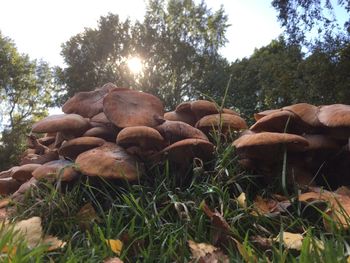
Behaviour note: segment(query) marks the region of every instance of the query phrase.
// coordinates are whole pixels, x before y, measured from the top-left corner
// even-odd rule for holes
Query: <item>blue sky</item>
[[[145,10],[145,0],[101,0],[97,1],[87,0],[10,0],[0,0],[1,5],[0,16],[0,29],[4,35],[13,39],[21,53],[26,53],[33,59],[43,59],[53,65],[63,65],[63,61],[60,55],[60,45],[74,35],[83,31],[85,27],[95,27],[100,16],[105,15],[109,12],[119,14],[123,19],[128,18],[142,20]],[[206,0],[207,6],[213,10],[217,10],[222,4],[227,14],[231,25],[228,29],[227,36],[229,42],[220,52],[230,61],[251,55],[255,49],[265,45],[278,36],[282,31],[276,17],[276,11],[272,8],[269,0]]]

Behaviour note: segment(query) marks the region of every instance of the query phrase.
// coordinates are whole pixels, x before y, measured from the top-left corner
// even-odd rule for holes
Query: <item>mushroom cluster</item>
[[[283,159],[287,161],[284,168],[288,175],[289,179],[294,178],[299,184],[308,184],[313,182],[326,183],[330,185],[348,184],[350,177],[350,154],[349,149],[350,127],[350,105],[337,104],[321,106],[316,106],[305,103],[300,103],[279,109],[263,111],[254,115],[256,122],[235,141],[233,143],[240,158],[241,164],[246,167],[252,169],[262,172],[270,178],[269,175],[281,174]]]
[[[214,103],[203,100],[182,103],[172,112],[164,113],[164,106],[160,99],[150,94],[130,89],[117,87],[109,82],[103,86],[92,91],[77,93],[64,104],[62,108],[64,114],[48,116],[33,125],[32,131],[27,140],[27,149],[21,159],[20,165],[0,173],[0,195],[17,195],[33,185],[40,179],[67,181],[71,181],[81,176],[103,177],[107,179],[123,179],[129,181],[136,181],[142,173],[145,163],[154,163],[166,159],[183,167],[188,165],[195,157],[205,161],[213,157],[214,146],[207,136],[211,130],[220,127],[220,131],[224,133],[230,130],[240,130],[246,128],[246,122],[235,112],[228,109],[219,110]]]

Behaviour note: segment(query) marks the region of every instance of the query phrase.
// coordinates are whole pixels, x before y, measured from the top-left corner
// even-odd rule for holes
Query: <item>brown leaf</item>
[[[263,249],[268,249],[272,247],[272,241],[274,241],[270,238],[263,237],[258,235],[259,236],[252,236],[251,239],[252,242],[257,244],[257,245]]]
[[[201,203],[201,207],[207,216],[211,219],[212,225],[215,229],[215,231],[213,234],[213,240],[215,244],[222,243],[226,244],[230,242],[231,238],[231,230],[229,225],[222,215],[219,212],[215,211],[216,212],[211,211],[207,205],[204,201]]]
[[[286,211],[286,208],[291,205],[289,200],[281,201],[280,202],[272,199],[265,199],[260,196],[257,196],[254,201],[253,206],[253,207],[255,211],[252,212],[253,215],[263,214],[264,215],[274,213],[278,213]]]
[[[83,229],[88,229],[94,221],[100,222],[100,219],[91,203],[88,203],[81,207],[76,216],[77,219],[80,227]]]
[[[215,262],[220,263],[229,263],[229,259],[227,255],[226,255],[218,248],[209,244],[205,243],[197,243],[189,239],[188,244],[191,250],[193,260],[190,262],[211,263]]]
[[[329,204],[329,208],[326,212],[329,217],[336,223],[337,227],[342,227],[348,230],[350,221],[350,196],[342,194],[326,191],[320,191],[318,192],[309,192],[300,194],[298,198],[300,202],[304,202],[308,203],[316,201],[325,201]],[[330,229],[329,221],[324,220],[325,228]],[[338,191],[343,193],[345,191]],[[319,190],[315,189],[317,191]]]

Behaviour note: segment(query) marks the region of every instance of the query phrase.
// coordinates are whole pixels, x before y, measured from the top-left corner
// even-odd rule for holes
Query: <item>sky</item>
[[[129,18],[133,20],[142,20],[145,13],[145,0],[38,0],[0,0],[0,30],[4,36],[11,38],[15,43],[19,51],[29,55],[31,59],[42,59],[49,62],[51,66],[64,66],[63,59],[60,55],[61,45],[71,37],[81,32],[87,27],[96,27],[100,16],[106,16],[109,12],[117,14],[123,19]],[[228,28],[226,36],[229,41],[221,51],[222,55],[230,61],[250,56],[256,48],[269,44],[271,40],[277,38],[282,32],[276,17],[277,13],[271,6],[271,0],[206,0],[206,5],[214,11],[219,9],[222,4],[229,19],[228,23],[232,26]]]

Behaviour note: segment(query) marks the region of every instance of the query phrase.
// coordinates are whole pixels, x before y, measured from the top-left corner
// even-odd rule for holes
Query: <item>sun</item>
[[[137,74],[141,73],[143,68],[142,61],[139,57],[131,57],[127,60],[127,64],[129,69],[133,74]]]

